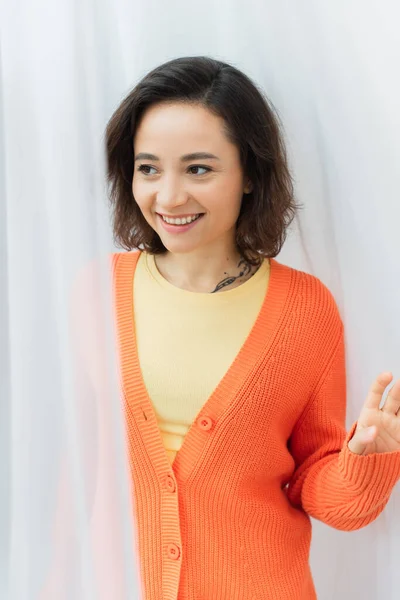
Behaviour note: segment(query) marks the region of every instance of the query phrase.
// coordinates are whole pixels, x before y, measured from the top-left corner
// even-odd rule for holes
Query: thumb
[[[372,426],[364,429],[356,430],[354,435],[348,443],[348,446],[351,452],[361,455],[363,455],[368,445],[375,439],[377,432],[376,426]]]

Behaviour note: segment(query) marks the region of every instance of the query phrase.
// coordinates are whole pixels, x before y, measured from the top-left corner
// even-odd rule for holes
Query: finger
[[[392,414],[397,414],[400,408],[400,381],[397,381],[396,383],[390,390],[387,397],[382,409],[384,412]]]
[[[378,409],[382,400],[383,395],[386,388],[393,379],[392,373],[388,372],[382,372],[376,379],[371,386],[366,399],[365,407],[371,409]]]
[[[351,452],[361,455],[365,454],[369,444],[375,440],[377,434],[377,430],[375,426],[373,426],[362,430],[356,431],[353,437],[348,443],[348,446]]]

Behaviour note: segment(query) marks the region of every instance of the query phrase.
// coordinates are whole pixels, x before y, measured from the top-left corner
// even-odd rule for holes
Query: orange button
[[[168,544],[167,549],[167,553],[169,558],[175,560],[179,559],[180,553],[180,548],[175,544]]]
[[[210,417],[202,417],[198,420],[198,424],[199,428],[205,431],[211,430],[213,423]]]
[[[175,492],[176,487],[174,479],[171,475],[167,475],[165,480],[166,484],[166,487],[169,492]]]

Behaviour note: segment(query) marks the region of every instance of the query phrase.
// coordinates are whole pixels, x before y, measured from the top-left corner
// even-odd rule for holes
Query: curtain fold
[[[400,159],[399,76],[400,42],[398,30],[400,8],[395,1],[338,0],[334,3],[258,0],[205,0],[201,3],[108,0],[2,0],[0,26],[0,486],[0,597],[9,600],[127,600],[139,598],[139,582],[129,474],[124,453],[124,427],[115,362],[106,257],[113,248],[104,174],[103,133],[108,119],[124,95],[152,67],[176,56],[206,54],[233,63],[253,78],[272,100],[283,121],[298,198],[303,204],[278,260],[318,276],[333,292],[345,323],[348,376],[348,424],[357,418],[372,379],[384,369],[400,378],[400,270],[399,201]],[[311,564],[320,600],[396,600],[400,586],[400,491],[397,487],[384,513],[369,528],[346,535],[314,522]],[[91,367],[83,375],[78,368],[88,358]]]

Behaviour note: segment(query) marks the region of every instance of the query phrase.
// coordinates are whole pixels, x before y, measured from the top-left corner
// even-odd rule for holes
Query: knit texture
[[[264,299],[269,278],[268,260],[264,262],[256,273],[241,286],[219,293],[197,293],[177,288],[162,277],[157,268],[153,255],[143,252],[135,268],[134,293],[135,338],[143,380],[155,411],[160,431],[170,462],[174,460],[177,452],[181,447],[190,426],[203,405],[225,373],[243,344],[259,312]]]
[[[141,374],[135,340],[133,278],[139,253],[113,254],[114,292],[122,388],[126,411],[127,437],[134,491],[134,507],[138,533],[141,574],[145,600],[312,600],[316,598],[309,562],[312,516],[336,528],[349,531],[363,527],[375,519],[383,509],[395,484],[400,477],[400,453],[360,456],[352,454],[347,446],[356,425],[346,435],[345,422],[346,396],[344,327],[334,297],[318,278],[284,265],[272,258],[268,290],[258,318],[234,362],[199,412],[188,432],[172,466],[165,451],[154,411]]]

